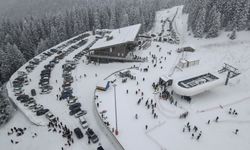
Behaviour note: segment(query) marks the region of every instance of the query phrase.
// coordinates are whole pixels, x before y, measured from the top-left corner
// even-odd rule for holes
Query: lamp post
[[[113,83],[114,91],[114,95],[115,109],[115,119],[116,125],[115,134],[118,135],[118,129],[117,116],[117,110],[116,97],[116,86],[118,85],[114,84]]]

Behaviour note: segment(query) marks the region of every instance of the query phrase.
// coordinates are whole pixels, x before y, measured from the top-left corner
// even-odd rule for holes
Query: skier
[[[148,129],[148,125],[145,125],[145,129],[147,130]]]
[[[210,124],[210,120],[208,120],[207,124]]]
[[[138,119],[138,114],[135,114],[135,119]]]
[[[126,91],[127,95],[128,93],[128,88]]]

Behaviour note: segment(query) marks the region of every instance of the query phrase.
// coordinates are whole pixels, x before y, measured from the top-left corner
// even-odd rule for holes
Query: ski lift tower
[[[220,72],[220,74],[225,72],[229,72],[227,74],[226,82],[225,80],[225,85],[228,85],[229,79],[231,79],[239,75],[240,73],[238,69],[226,63],[225,62],[223,68],[218,71],[219,74]]]

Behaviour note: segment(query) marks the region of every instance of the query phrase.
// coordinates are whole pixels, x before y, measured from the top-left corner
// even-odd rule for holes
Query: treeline
[[[2,20],[0,26],[0,80],[2,83],[8,80],[11,75],[27,61],[43,51],[67,39],[84,32],[99,28],[116,28],[138,23],[142,24],[141,32],[151,29],[155,18],[155,12],[164,6],[162,0],[122,0],[91,0],[87,1],[83,1],[81,6],[74,7],[74,9],[52,15],[45,15],[42,17],[38,18],[30,16],[19,21],[14,22],[7,18]]]
[[[188,19],[188,29],[192,31],[195,37],[202,38],[200,37],[213,38],[218,36],[220,30],[233,31],[232,33],[245,30],[250,30],[250,0],[187,0],[182,12],[189,14]]]

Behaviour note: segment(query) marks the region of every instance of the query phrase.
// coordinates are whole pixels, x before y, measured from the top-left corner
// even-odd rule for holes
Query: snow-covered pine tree
[[[49,44],[52,46],[58,44],[60,42],[59,35],[57,29],[53,26],[52,25],[49,39]]]
[[[123,9],[123,13],[121,14],[123,14],[121,20],[121,25],[120,26],[122,27],[130,25],[129,24],[129,20],[127,12],[124,10]]]
[[[116,27],[116,12],[114,8],[111,8],[111,13],[110,11],[111,15],[110,17],[109,28],[111,29],[115,29]]]
[[[195,28],[193,32],[194,32],[194,37],[201,38],[203,35],[205,27],[205,19],[206,11],[205,6],[202,6],[199,11],[197,15],[197,18],[195,22]]]
[[[94,19],[94,28],[97,29],[101,29],[101,26],[99,13],[97,9],[94,9],[93,17]]]
[[[221,18],[220,18],[221,16],[220,11],[219,13],[216,9],[216,6],[213,6],[213,7],[210,11],[209,15],[210,19],[210,23],[211,23],[209,28],[208,31],[206,38],[213,38],[218,36],[218,33],[220,29],[221,23],[220,24]]]
[[[246,29],[247,25],[248,14],[249,8],[249,0],[237,0],[236,3],[236,11],[235,18],[236,16],[235,20],[237,21],[236,26],[237,30],[240,31]]]
[[[6,82],[9,78],[11,74],[11,70],[9,69],[11,69],[11,65],[9,61],[10,61],[7,54],[0,48],[0,78],[2,83]]]
[[[16,70],[22,66],[26,61],[23,55],[16,45],[11,45],[10,43],[6,43],[8,44],[5,47],[5,51],[8,56],[9,60],[9,62],[11,65],[11,72],[15,72],[15,70]]]
[[[36,55],[37,55],[48,49],[48,39],[43,40],[42,38],[38,44],[37,48],[36,49]]]
[[[231,34],[229,38],[232,40],[236,39],[236,29],[234,29]]]

